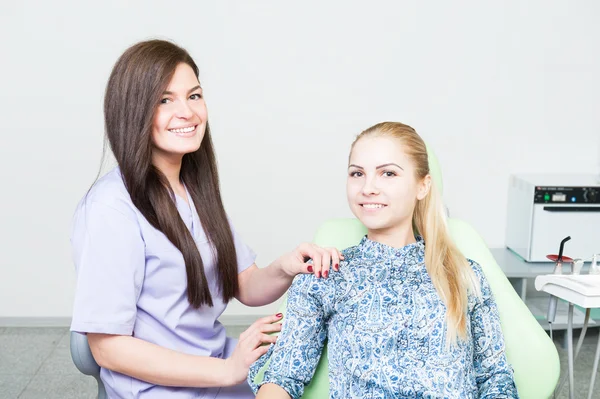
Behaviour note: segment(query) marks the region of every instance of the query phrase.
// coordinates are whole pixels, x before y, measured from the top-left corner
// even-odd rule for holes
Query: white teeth
[[[364,208],[371,209],[375,209],[384,207],[386,205],[378,204],[364,204],[362,205]]]
[[[190,127],[178,129],[169,129],[169,131],[176,133],[187,133],[192,132],[196,127],[194,126],[192,126]]]

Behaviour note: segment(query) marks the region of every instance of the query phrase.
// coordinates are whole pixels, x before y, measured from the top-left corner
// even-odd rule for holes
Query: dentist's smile
[[[195,135],[197,130],[197,125],[191,125],[193,126],[182,127],[170,129],[168,129],[168,131],[180,137],[191,137]]]

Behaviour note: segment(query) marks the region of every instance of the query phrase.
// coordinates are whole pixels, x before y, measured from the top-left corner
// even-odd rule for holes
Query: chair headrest
[[[427,149],[429,165],[430,169],[430,173],[435,184],[440,194],[443,195],[443,182],[441,168],[437,158],[430,145],[426,144]]]

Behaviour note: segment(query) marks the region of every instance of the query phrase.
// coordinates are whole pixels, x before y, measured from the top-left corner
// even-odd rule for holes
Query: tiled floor
[[[0,328],[0,399],[8,399],[17,398],[22,399],[91,399],[96,397],[96,383],[94,379],[78,372],[71,360],[69,349],[69,334],[67,328]],[[592,329],[588,333],[575,369],[576,398],[586,398],[594,354],[598,337],[598,329]],[[228,335],[238,337],[244,327],[228,327]],[[566,351],[558,347],[564,371],[566,368]],[[600,376],[598,374],[594,398],[600,398]],[[568,387],[566,384],[558,398],[568,398]]]

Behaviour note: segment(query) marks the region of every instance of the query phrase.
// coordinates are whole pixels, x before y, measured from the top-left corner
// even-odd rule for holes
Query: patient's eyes
[[[395,171],[391,170],[383,170],[381,173],[382,176],[387,177],[392,177],[397,176],[397,173]],[[356,171],[351,171],[349,174],[350,177],[363,177],[364,175],[365,174],[361,171],[355,170]]]

